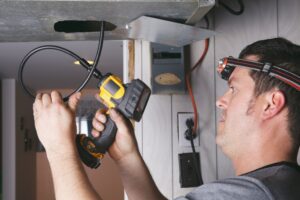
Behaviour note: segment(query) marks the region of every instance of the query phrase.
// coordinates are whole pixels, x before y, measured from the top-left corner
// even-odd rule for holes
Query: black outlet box
[[[196,187],[201,185],[203,184],[202,179],[200,167],[200,158],[199,153],[197,153],[194,155],[192,154],[194,153],[183,153],[178,155],[179,157],[180,180],[180,184],[182,188],[192,187]],[[198,167],[195,166],[195,164],[193,156],[197,156],[196,157],[196,160]],[[198,177],[197,173],[197,169],[199,173],[198,173],[200,177]]]

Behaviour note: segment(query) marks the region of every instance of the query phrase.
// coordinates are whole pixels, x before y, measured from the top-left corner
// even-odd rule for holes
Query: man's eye
[[[235,92],[235,88],[232,86],[229,87],[232,92]]]

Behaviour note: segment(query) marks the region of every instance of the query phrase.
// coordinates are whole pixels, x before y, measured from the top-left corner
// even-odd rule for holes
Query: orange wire
[[[200,58],[191,69],[187,72],[186,77],[186,81],[187,87],[189,94],[189,95],[191,99],[194,112],[194,121],[193,134],[197,134],[196,133],[198,126],[198,114],[197,107],[193,93],[191,83],[190,83],[192,71],[198,67],[203,61],[208,51],[209,43],[209,39],[206,39],[205,42],[205,47],[202,54]]]

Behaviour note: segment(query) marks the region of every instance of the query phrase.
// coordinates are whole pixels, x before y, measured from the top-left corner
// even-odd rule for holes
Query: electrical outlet
[[[186,124],[187,119],[194,118],[194,114],[191,112],[178,112],[177,115],[177,126],[179,142],[179,146],[184,147],[191,147],[191,141],[185,138],[185,132],[188,128]],[[193,140],[194,142],[194,147],[199,146],[199,136],[198,136]]]
[[[180,182],[180,184],[182,188],[191,187],[196,187],[203,184],[201,173],[201,170],[195,166],[194,157],[193,159],[194,155],[196,158],[196,162],[199,163],[200,163],[199,153],[196,153],[195,155],[192,153],[183,153],[178,155],[179,161]],[[198,169],[198,174],[197,172]],[[197,176],[199,175],[200,177]]]

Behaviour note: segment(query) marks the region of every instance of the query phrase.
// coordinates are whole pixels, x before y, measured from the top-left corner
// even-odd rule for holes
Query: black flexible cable
[[[200,185],[204,184],[203,183],[203,182],[200,170],[199,164],[197,160],[197,155],[195,150],[194,141],[193,141],[196,136],[197,135],[193,133],[193,129],[194,123],[193,119],[189,118],[191,119],[187,119],[186,124],[188,128],[186,138],[190,140],[193,154],[193,161],[195,168],[196,174]],[[199,160],[200,162],[200,158],[199,156]]]
[[[220,0],[219,3],[220,5],[224,7],[227,11],[234,15],[241,15],[244,11],[244,4],[242,0],[237,0],[240,6],[240,10],[236,11],[231,8]]]
[[[202,186],[203,182],[200,170],[199,164],[197,160],[195,148],[192,136],[192,134],[190,139],[193,153],[193,160],[196,172],[199,182],[200,186],[201,184]],[[199,159],[200,161],[200,156]]]
[[[38,52],[44,50],[56,50],[67,54],[79,61],[82,66],[89,70],[90,69],[89,73],[83,83],[75,90],[70,94],[63,98],[64,101],[68,101],[69,97],[73,94],[77,92],[82,90],[86,85],[90,79],[92,75],[96,76],[98,78],[103,75],[95,68],[98,64],[101,54],[103,46],[104,35],[105,23],[104,21],[101,21],[101,29],[100,33],[98,46],[96,54],[93,65],[92,66],[87,63],[86,60],[83,59],[79,56],[73,52],[65,48],[59,46],[51,45],[46,45],[38,47],[30,51],[23,59],[20,65],[18,75],[19,82],[20,82],[22,87],[27,93],[27,94],[33,98],[35,98],[35,97],[27,88],[24,83],[23,78],[23,72],[25,65],[31,56],[32,56]]]

